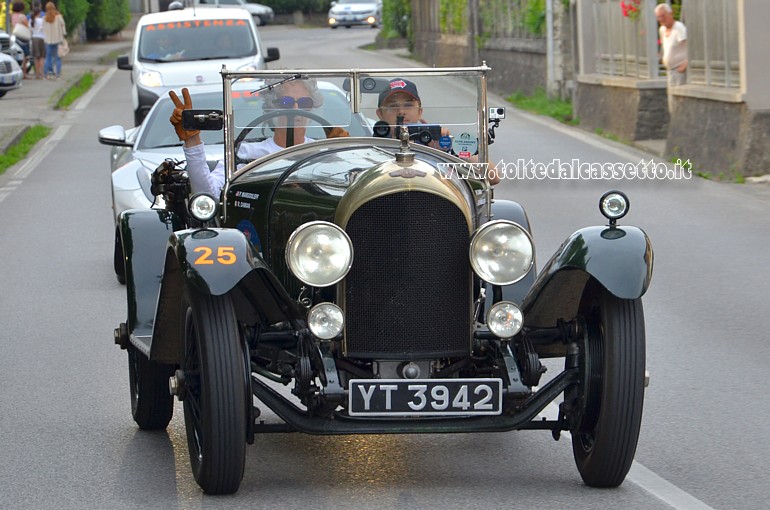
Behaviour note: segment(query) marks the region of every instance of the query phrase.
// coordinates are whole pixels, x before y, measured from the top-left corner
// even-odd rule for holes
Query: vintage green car
[[[607,225],[585,227],[569,236],[536,276],[534,249],[527,215],[518,203],[496,199],[487,174],[488,149],[505,109],[487,106],[486,81],[488,66],[466,68],[239,71],[223,70],[223,109],[185,111],[187,128],[222,129],[225,142],[224,185],[220,194],[190,193],[189,176],[171,161],[160,166],[153,179],[154,190],[165,198],[165,209],[128,209],[117,218],[125,260],[128,318],[115,331],[115,342],[128,351],[132,414],[140,429],[165,429],[171,419],[174,396],[182,400],[193,475],[205,493],[236,492],[243,477],[247,444],[259,433],[297,431],[312,434],[455,433],[538,429],[571,434],[576,464],[586,485],[601,487],[621,485],[633,461],[640,429],[645,383],[645,331],[641,299],[651,280],[653,257],[650,241],[640,228],[617,224],[629,209],[628,196],[615,190],[596,198]],[[293,108],[267,110],[260,99],[273,85],[296,80],[331,82],[344,92],[343,111]],[[379,99],[394,82],[423,90],[422,123],[382,124]],[[265,138],[283,121],[291,132],[301,122],[312,139],[248,162],[236,158],[241,144]],[[544,378],[543,358],[563,358],[563,370]],[[380,135],[324,138],[333,127]],[[558,419],[537,416],[553,401],[558,407]],[[280,419],[260,420],[260,407],[269,409]]]

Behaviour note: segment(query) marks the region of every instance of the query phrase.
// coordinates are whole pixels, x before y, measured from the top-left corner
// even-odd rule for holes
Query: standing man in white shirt
[[[687,49],[687,31],[685,25],[679,21],[675,21],[671,7],[667,4],[659,4],[655,8],[656,19],[660,25],[659,33],[662,49],[662,62],[668,72],[668,93],[669,113],[672,109],[672,102],[671,87],[686,84],[686,71],[688,66]]]

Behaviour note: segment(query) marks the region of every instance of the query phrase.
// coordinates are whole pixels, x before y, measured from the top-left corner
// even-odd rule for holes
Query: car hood
[[[243,66],[252,66],[257,67],[258,55],[237,59],[217,59],[201,61],[166,62],[159,64],[147,62],[143,66],[145,70],[158,72],[162,77],[163,86],[169,88],[173,87],[212,84],[222,84],[222,78],[220,72],[223,64],[229,68],[235,70]]]

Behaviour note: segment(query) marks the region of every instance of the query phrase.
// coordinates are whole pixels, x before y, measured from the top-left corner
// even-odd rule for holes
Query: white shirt
[[[687,60],[687,47],[686,49],[687,31],[685,25],[679,21],[675,21],[671,29],[667,30],[665,26],[659,26],[659,33],[663,52],[662,61],[664,66],[668,69],[676,69]],[[665,34],[668,30],[668,35]]]
[[[190,181],[192,194],[206,192],[218,197],[225,183],[225,167],[222,160],[218,161],[216,167],[210,171],[206,160],[205,147],[203,143],[192,147],[183,147],[187,164],[186,169]],[[260,142],[249,142],[241,144],[237,154],[239,158],[253,160],[285,149],[276,144],[272,137]],[[315,140],[305,137],[303,143],[308,143]]]

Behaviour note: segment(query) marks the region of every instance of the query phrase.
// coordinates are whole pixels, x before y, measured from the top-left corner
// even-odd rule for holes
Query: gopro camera
[[[505,107],[489,107],[489,120],[498,120],[505,119]]]

